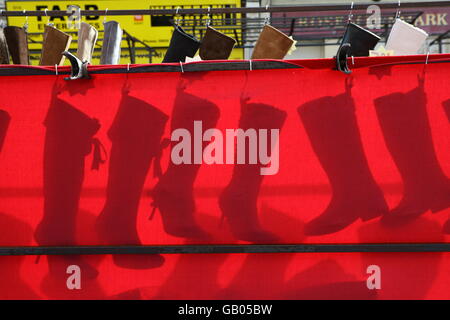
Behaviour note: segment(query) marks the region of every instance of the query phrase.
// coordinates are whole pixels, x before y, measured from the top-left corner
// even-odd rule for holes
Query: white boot
[[[410,24],[397,18],[393,26],[390,33],[386,46],[386,50],[393,50],[395,55],[413,55],[417,54],[427,39],[428,35],[425,31]]]

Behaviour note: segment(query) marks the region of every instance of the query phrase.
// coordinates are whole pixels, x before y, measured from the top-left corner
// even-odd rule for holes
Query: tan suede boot
[[[204,37],[203,37],[199,51],[199,54],[202,60],[224,60],[228,59],[230,55],[232,50],[236,43],[236,40],[208,26]]]
[[[253,51],[251,59],[283,59],[289,51],[295,41],[280,31],[269,25],[265,25],[260,35]]]
[[[10,54],[12,58],[14,64],[29,65],[29,57],[28,50],[27,35],[25,29],[21,27],[9,26],[4,28],[4,32]]]
[[[98,31],[92,26],[87,23],[83,22],[80,24],[80,28],[78,32],[78,46],[76,56],[83,62],[91,62],[92,57],[94,50],[95,44],[97,40],[98,36]]]
[[[71,36],[51,26],[47,25],[45,27],[43,44],[40,62],[39,65],[42,66],[47,66],[62,65],[65,59],[62,53],[68,50],[71,42],[72,38]]]

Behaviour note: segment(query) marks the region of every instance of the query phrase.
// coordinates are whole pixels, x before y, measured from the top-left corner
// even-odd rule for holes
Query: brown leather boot
[[[201,45],[199,50],[199,54],[202,60],[227,60],[229,57],[236,43],[236,40],[208,26],[205,35],[201,41]]]
[[[24,28],[12,26],[7,26],[4,30],[5,35],[10,55],[11,55],[14,64],[29,65],[29,57],[28,50],[27,35]]]
[[[2,27],[0,30],[0,64],[9,64],[9,55],[8,48],[6,40],[3,29]]]
[[[43,44],[40,62],[39,65],[42,66],[47,66],[62,65],[65,59],[62,53],[68,50],[71,42],[72,38],[71,36],[51,26],[47,25],[45,27]]]
[[[78,46],[76,56],[83,62],[88,61],[86,62],[91,62],[92,57],[94,49],[98,36],[98,31],[92,26],[87,23],[82,22],[78,31]]]
[[[289,51],[295,41],[291,39],[286,35],[280,31],[273,27],[269,25],[265,25],[260,35],[253,51],[251,59],[283,59]]]

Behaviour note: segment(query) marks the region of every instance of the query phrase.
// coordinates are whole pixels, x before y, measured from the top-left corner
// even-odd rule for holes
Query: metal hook
[[[425,64],[427,65],[428,64],[429,54],[429,49],[428,47],[426,58]]]
[[[50,25],[50,17],[48,15],[48,8],[46,8],[44,9],[45,15],[47,18],[47,25]]]
[[[211,21],[210,12],[211,8],[209,5],[208,9],[207,20],[207,27],[209,27]]]
[[[267,3],[265,8],[266,10],[269,15],[269,16],[266,16],[265,19],[264,24],[266,25],[270,24],[270,14],[268,11],[270,4],[270,0],[267,2],[269,3]]]
[[[250,58],[249,63],[249,70],[252,71],[253,71],[252,61]]]
[[[175,17],[176,17],[175,22],[176,25],[179,25],[180,18],[178,12],[179,14],[179,11],[180,7],[178,6],[176,10]]]
[[[55,64],[55,68],[56,76],[58,76],[58,66],[59,65]]]
[[[26,29],[28,28],[28,16],[26,14],[26,10],[23,10],[23,12],[25,15],[25,22],[23,27]]]
[[[180,61],[180,65],[181,71],[183,74],[184,72],[182,61]]]
[[[400,8],[401,4],[401,0],[399,0],[398,3],[398,8],[396,14],[396,19],[397,19],[399,18],[401,13]]]
[[[130,70],[130,63],[128,63],[127,66],[127,72],[131,71]]]
[[[105,11],[103,23],[105,24],[107,20],[107,16],[108,8],[106,8]]]
[[[351,56],[352,62],[353,67],[354,65],[354,56]]]
[[[352,0],[350,10],[348,17],[348,23],[350,23],[352,19],[353,15],[354,2]]]

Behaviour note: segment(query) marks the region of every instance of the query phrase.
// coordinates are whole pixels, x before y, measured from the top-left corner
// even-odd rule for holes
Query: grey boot
[[[98,36],[98,31],[94,27],[87,23],[82,22],[78,31],[78,46],[76,56],[83,62],[91,62],[92,57],[94,50],[95,44],[97,40]]]
[[[104,24],[104,36],[100,60],[100,64],[105,65],[114,65],[119,64],[120,60],[121,52],[121,44],[123,31],[122,30],[119,23],[115,21],[109,21]]]
[[[9,57],[8,48],[6,40],[4,33],[3,28],[0,28],[0,64],[9,64]]]

